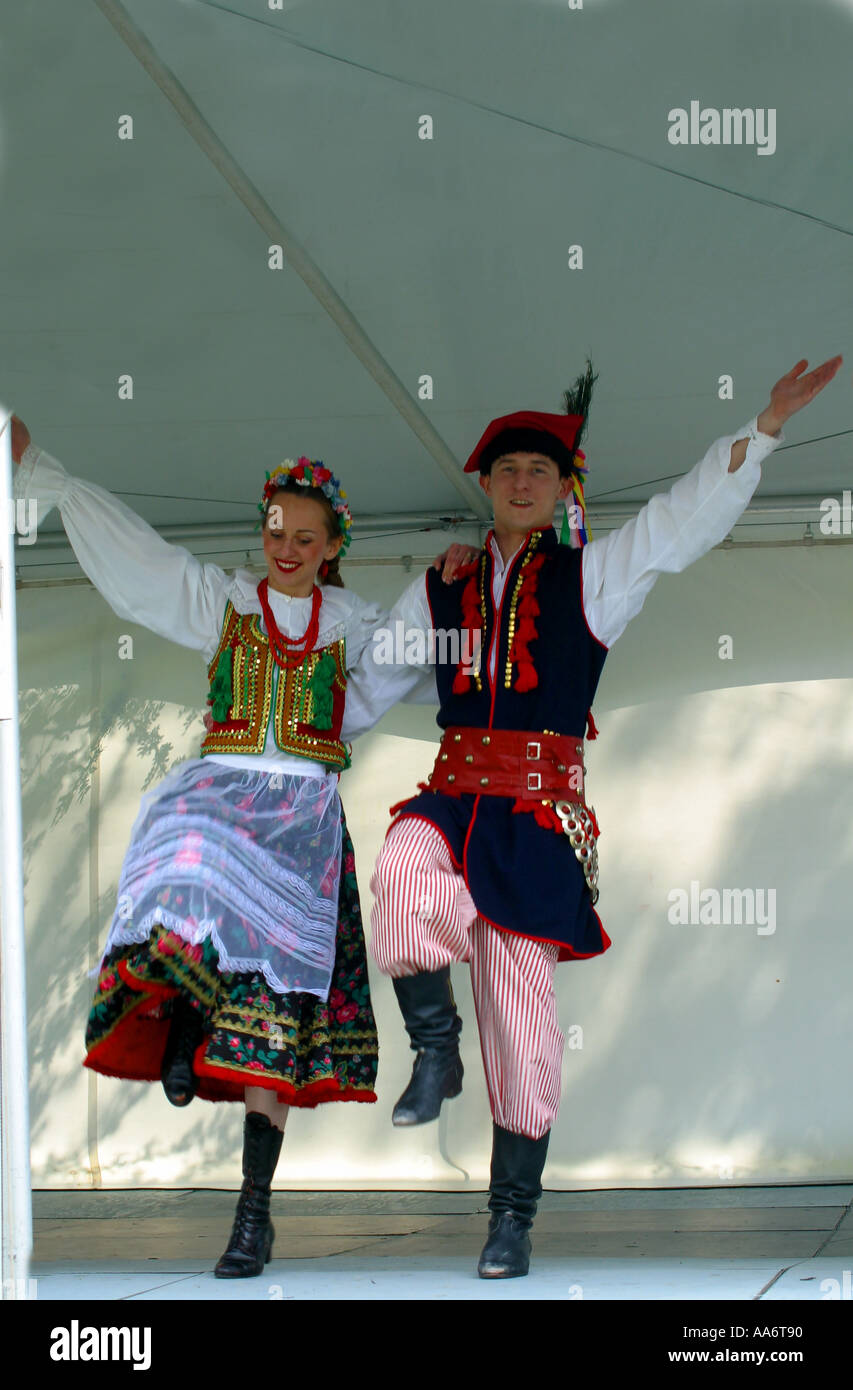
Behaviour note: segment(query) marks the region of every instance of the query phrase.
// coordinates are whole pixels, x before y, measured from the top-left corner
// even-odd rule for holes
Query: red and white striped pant
[[[371,880],[374,902],[371,915],[373,956],[382,973],[395,977],[435,971],[454,962],[469,961],[484,1065],[493,1118],[504,1129],[538,1139],[551,1128],[559,1107],[564,1037],[557,1023],[553,976],[559,950],[554,944],[537,941],[493,927],[480,916],[440,832],[424,819],[404,818],[390,827]]]

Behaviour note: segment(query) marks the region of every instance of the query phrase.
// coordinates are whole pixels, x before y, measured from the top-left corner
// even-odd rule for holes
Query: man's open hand
[[[792,415],[810,403],[836,374],[844,359],[838,354],[804,376],[802,374],[808,365],[807,359],[800,359],[792,369],[775,384],[771,392],[771,404],[758,420],[759,429],[768,434],[775,434]]]

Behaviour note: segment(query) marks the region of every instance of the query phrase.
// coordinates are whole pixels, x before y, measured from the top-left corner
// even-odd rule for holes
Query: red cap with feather
[[[500,434],[509,430],[532,430],[555,437],[564,447],[570,456],[574,455],[578,437],[585,420],[585,416],[526,411],[520,411],[491,421],[465,464],[464,471],[471,472],[479,470],[481,456],[492,441]],[[547,455],[547,441],[543,440],[542,452]]]

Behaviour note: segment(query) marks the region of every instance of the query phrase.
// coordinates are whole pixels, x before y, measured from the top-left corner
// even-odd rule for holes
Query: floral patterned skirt
[[[277,994],[260,974],[221,973],[216,949],[209,939],[192,946],[162,924],[154,924],[146,942],[116,947],[103,962],[86,1029],[84,1065],[105,1075],[144,1081],[159,1081],[174,999],[182,993],[197,1011],[206,1033],[193,1059],[200,1099],[243,1102],[245,1086],[258,1086],[275,1091],[278,1101],[309,1109],[328,1101],[374,1102],[378,1054],[377,1034],[370,999],[367,963],[352,844],[342,815],[343,854],[339,891],[335,962],[328,1002],[306,993]]]

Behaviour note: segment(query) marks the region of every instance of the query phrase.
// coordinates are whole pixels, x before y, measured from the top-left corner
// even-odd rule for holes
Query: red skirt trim
[[[313,1108],[319,1104],[338,1101],[374,1103],[378,1100],[375,1092],[342,1087],[333,1079],[322,1079],[298,1088],[260,1073],[244,1069],[230,1069],[204,1060],[202,1044],[194,1059],[194,1071],[199,1079],[198,1094],[201,1098],[212,1100],[243,1100],[246,1085],[274,1091],[278,1101],[296,1108]]]
[[[91,1049],[83,1060],[83,1066],[106,1076],[149,1082],[158,1082],[170,1026],[169,1018],[150,1018],[149,1010],[156,1004],[179,993],[178,988],[140,979],[132,973],[125,960],[119,960],[117,970],[124,983],[141,994],[139,1000],[116,1023],[110,1032]],[[275,1091],[278,1100],[295,1108],[315,1108],[318,1104],[338,1101],[376,1103],[375,1091],[340,1086],[334,1078],[320,1079],[300,1088],[248,1069],[223,1067],[205,1060],[206,1041],[202,1040],[195,1054],[193,1068],[198,1079],[197,1096],[205,1100],[243,1102],[246,1085]]]

